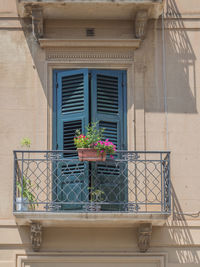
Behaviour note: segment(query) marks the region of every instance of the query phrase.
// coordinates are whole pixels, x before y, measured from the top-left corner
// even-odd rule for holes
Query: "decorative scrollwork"
[[[141,157],[137,154],[139,153],[125,153],[127,154],[123,154],[122,157],[124,160],[130,161],[134,161],[140,158]]]
[[[127,206],[127,211],[132,212],[138,212],[138,211],[140,208],[138,204],[134,203],[128,203]]]
[[[55,211],[53,212],[61,210],[62,205],[54,204],[46,204],[45,207],[46,210],[49,211]]]
[[[48,160],[56,160],[61,159],[62,155],[61,153],[55,152],[49,152],[43,156]]]

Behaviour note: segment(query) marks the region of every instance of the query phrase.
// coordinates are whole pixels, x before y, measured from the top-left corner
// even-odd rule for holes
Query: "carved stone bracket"
[[[36,40],[38,40],[38,39],[43,37],[43,12],[42,8],[37,7],[33,7],[32,10],[32,28],[33,34]]]
[[[38,223],[33,223],[31,224],[31,228],[30,230],[32,247],[35,252],[39,251],[40,249],[41,244],[42,240],[42,225]]]
[[[144,223],[140,224],[140,225],[138,229],[138,246],[140,250],[140,252],[145,252],[149,249],[150,245],[150,243],[152,232],[152,224],[150,223]]]
[[[137,12],[135,19],[135,37],[139,39],[144,39],[146,35],[146,31],[148,18],[148,11],[146,10],[141,10]]]

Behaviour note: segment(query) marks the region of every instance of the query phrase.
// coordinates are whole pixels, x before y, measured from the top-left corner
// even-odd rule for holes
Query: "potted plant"
[[[23,177],[23,189],[22,187],[22,183],[18,181],[17,180],[16,186],[17,184],[17,188],[19,191],[19,197],[16,198],[16,209],[19,211],[24,211],[33,210],[35,209],[35,205],[34,202],[36,202],[36,198],[35,197],[31,191],[31,181],[24,176]]]
[[[90,191],[90,196],[91,196],[90,200],[90,204],[87,206],[87,210],[90,211],[92,211],[97,212],[101,210],[101,208],[100,201],[101,203],[104,199],[105,194],[104,191],[100,190],[101,189],[96,189],[93,187],[89,187]]]
[[[79,129],[76,131],[76,135],[74,138],[74,142],[76,147],[78,151],[79,160],[82,161],[105,161],[106,159],[106,153],[110,154],[112,159],[113,158],[112,154],[114,154],[116,150],[116,146],[111,142],[107,139],[103,142],[103,133],[104,129],[97,129],[97,123],[93,123],[90,125],[88,125],[86,135],[82,134]]]
[[[23,175],[23,177],[22,182],[20,178],[16,183],[16,184],[18,191],[18,195],[19,195],[16,199],[16,210],[19,211],[27,211],[31,209],[35,209],[35,205],[34,202],[36,202],[36,198],[35,197],[31,191],[32,185],[30,179],[26,178],[26,175]],[[31,140],[29,138],[25,137],[21,140],[21,146],[27,148],[27,150],[29,149],[31,144]],[[23,187],[22,185],[23,183]]]

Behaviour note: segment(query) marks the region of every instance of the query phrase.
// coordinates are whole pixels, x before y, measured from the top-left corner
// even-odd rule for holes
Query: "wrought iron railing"
[[[108,159],[104,162],[80,162],[75,151],[14,151],[14,195],[13,208],[15,212],[40,212],[115,212],[138,213],[170,213],[170,152],[151,152],[129,151],[118,151],[113,159]]]

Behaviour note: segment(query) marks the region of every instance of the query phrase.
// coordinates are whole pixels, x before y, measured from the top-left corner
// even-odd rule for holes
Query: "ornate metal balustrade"
[[[171,204],[170,201],[170,152],[151,152],[129,151],[117,151],[116,155],[113,160],[109,158],[104,162],[83,162],[79,161],[76,151],[14,151],[14,195],[13,208],[15,212],[40,212],[107,212],[142,213],[159,213],[165,214],[170,213]]]

